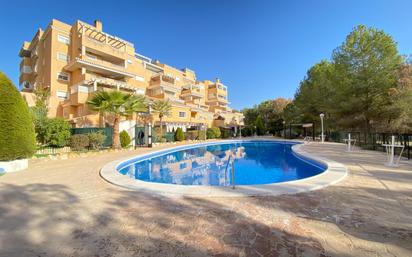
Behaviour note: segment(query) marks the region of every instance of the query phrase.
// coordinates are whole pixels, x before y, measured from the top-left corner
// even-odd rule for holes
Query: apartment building
[[[103,126],[105,122],[110,124],[110,117],[104,119],[85,104],[92,97],[94,92],[101,90],[118,90],[135,94],[143,95],[152,100],[169,100],[172,105],[172,113],[163,119],[168,131],[181,127],[185,130],[189,127],[206,126],[236,127],[242,124],[243,120],[242,113],[234,112],[228,105],[228,89],[219,79],[202,81],[197,81],[195,72],[187,68],[178,69],[147,57],[136,52],[134,44],[120,38],[104,32],[102,22],[96,21],[91,25],[81,21],[77,21],[72,25],[53,19],[45,30],[39,29],[30,42],[24,42],[19,54],[21,58],[19,82],[23,93],[29,103],[33,102],[33,89],[40,87],[50,89],[49,108],[49,117],[62,117],[71,122],[73,127],[88,127]],[[157,126],[159,122],[157,114],[151,114],[151,122]]]

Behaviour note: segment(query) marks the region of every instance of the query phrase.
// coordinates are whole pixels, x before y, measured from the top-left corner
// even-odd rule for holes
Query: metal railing
[[[235,189],[235,174],[234,161],[233,154],[232,150],[230,150],[230,154],[228,160],[225,170],[225,178],[227,178],[227,172],[229,164],[231,163],[232,170],[231,174],[232,180],[232,189]]]

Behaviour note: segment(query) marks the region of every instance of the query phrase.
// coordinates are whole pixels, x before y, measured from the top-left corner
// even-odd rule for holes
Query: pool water
[[[325,165],[309,159],[296,155],[291,148],[293,144],[284,142],[268,141],[238,141],[234,143],[223,143],[207,145],[192,146],[184,149],[168,151],[162,153],[147,157],[130,160],[119,165],[117,169],[120,173],[135,179],[151,182],[184,185],[228,186],[233,184],[232,177],[232,165],[228,164],[229,156],[234,162],[234,183],[237,185],[247,185],[266,184],[296,180],[313,176],[322,172],[326,169]]]

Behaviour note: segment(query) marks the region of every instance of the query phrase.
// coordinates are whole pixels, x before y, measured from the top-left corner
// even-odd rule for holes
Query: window
[[[27,73],[28,74],[32,72],[32,68],[29,66],[24,65],[23,67],[22,65],[22,69],[21,72],[23,73]]]
[[[93,60],[97,60],[97,57],[93,55],[87,53],[86,55],[88,59]]]
[[[60,80],[65,81],[69,81],[69,74],[62,72],[58,72],[57,75],[57,79]]]
[[[136,88],[135,93],[139,95],[144,95],[145,94],[145,90],[143,89],[137,89]]]
[[[68,93],[65,91],[57,91],[56,93],[57,97],[61,100],[66,100],[68,97]]]
[[[57,59],[61,61],[68,62],[70,61],[70,58],[67,54],[59,52],[57,54]]]
[[[144,80],[145,82],[144,77],[140,76],[135,76],[135,79],[138,81],[144,82]]]
[[[89,87],[81,85],[79,85],[78,88],[78,92],[87,93],[89,92]]]
[[[58,41],[62,43],[67,44],[67,45],[70,44],[70,40],[68,36],[60,34],[58,34]]]
[[[179,112],[179,117],[183,118],[186,117],[186,112]]]

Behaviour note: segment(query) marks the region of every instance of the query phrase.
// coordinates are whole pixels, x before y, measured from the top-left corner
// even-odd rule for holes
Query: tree
[[[34,128],[32,118],[27,105],[23,98],[20,94],[17,89],[4,73],[0,72],[0,161],[7,161],[31,157],[36,152],[36,145]]]
[[[47,121],[48,107],[48,99],[50,95],[50,91],[46,88],[42,87],[36,87],[33,92],[35,99],[35,106],[31,107],[30,110],[34,124],[37,140],[42,143],[44,143],[44,140],[43,135],[41,132],[42,129],[45,125]]]
[[[265,135],[266,131],[263,120],[261,115],[260,114],[257,118],[255,123],[257,135]]]
[[[397,71],[403,60],[398,52],[396,44],[392,38],[381,30],[373,28],[368,28],[363,25],[359,25],[347,36],[346,40],[341,46],[334,50],[332,58],[336,69],[335,76],[337,85],[335,107],[338,117],[342,117],[349,118],[357,123],[362,123],[365,132],[370,132],[372,124],[388,119],[391,102],[389,91],[396,87],[397,79]]]
[[[133,96],[131,100],[127,102],[125,108],[129,113],[131,115],[136,114],[136,125],[138,122],[138,114],[145,113],[147,113],[148,109],[147,100],[145,96],[139,95],[137,96]]]
[[[41,134],[45,144],[55,147],[61,147],[65,146],[69,143],[70,137],[70,127],[69,123],[64,120],[60,118],[54,118],[50,119],[47,119],[41,129],[40,135]]]
[[[111,92],[103,91],[99,91],[94,95],[92,99],[87,102],[87,103],[92,109],[101,113],[106,113],[110,114],[114,116],[113,121],[113,129],[112,148],[116,149],[120,148],[119,129],[120,120],[122,116],[128,116],[132,113],[131,106],[140,105],[137,103],[132,103],[135,101],[140,103],[141,99],[133,96],[133,95],[120,92],[121,91],[109,91]]]
[[[155,101],[152,107],[153,107],[153,111],[158,114],[159,119],[160,123],[160,137],[164,136],[163,135],[163,117],[166,116],[170,115],[170,114],[172,107],[169,101],[168,100],[164,101],[162,100],[159,100]]]
[[[183,131],[179,126],[176,131],[174,137],[175,135],[175,140],[178,141],[183,141],[185,138],[185,136]]]

